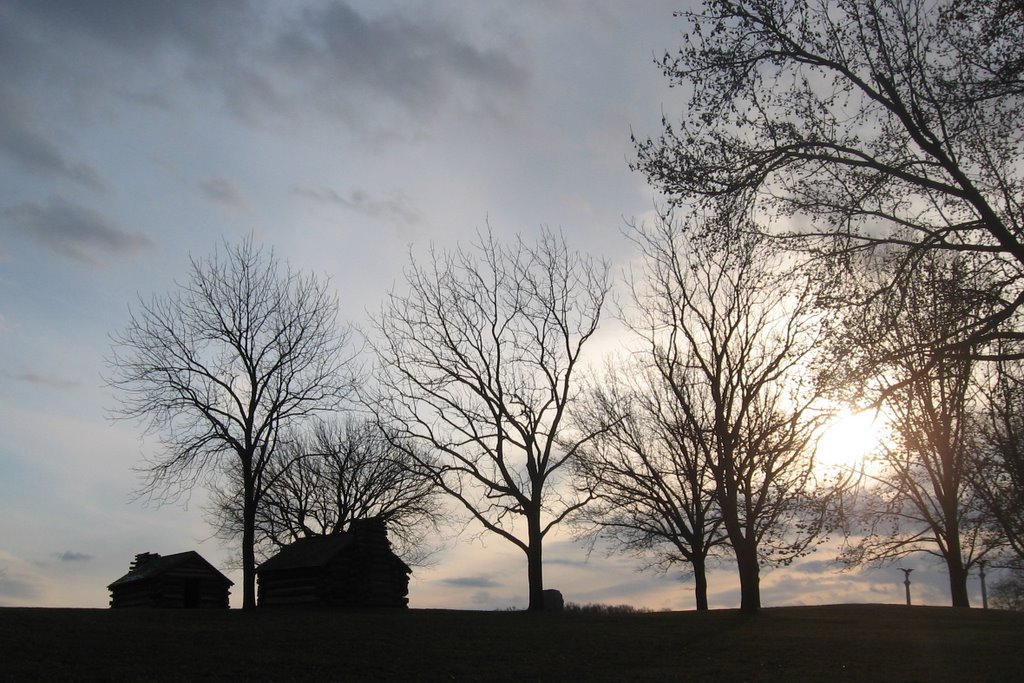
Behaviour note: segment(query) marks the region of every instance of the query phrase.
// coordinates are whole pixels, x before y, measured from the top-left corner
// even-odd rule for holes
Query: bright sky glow
[[[867,455],[877,448],[882,437],[884,418],[871,409],[855,413],[845,408],[830,422],[818,444],[816,455],[818,466],[825,468],[836,468],[844,470],[855,470],[859,468]]]

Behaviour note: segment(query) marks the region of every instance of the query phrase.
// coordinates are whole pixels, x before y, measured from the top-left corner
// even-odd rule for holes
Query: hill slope
[[[729,610],[700,614],[689,612],[619,615],[415,610],[384,612],[277,611],[239,612],[28,609],[0,608],[0,680],[541,680],[890,681],[1009,681],[1024,677],[1024,613],[883,605],[839,605],[833,606],[765,609],[754,618]]]

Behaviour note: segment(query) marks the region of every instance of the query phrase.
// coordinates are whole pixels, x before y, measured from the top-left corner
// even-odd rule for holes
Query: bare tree
[[[992,597],[991,601],[994,608],[1024,612],[1024,577],[1019,568],[1014,570],[995,584],[991,590]]]
[[[609,284],[606,266],[569,250],[562,238],[545,231],[534,246],[520,240],[508,245],[499,244],[489,231],[474,248],[432,254],[425,266],[413,261],[406,270],[407,292],[391,291],[376,322],[376,349],[382,393],[374,408],[379,417],[398,430],[394,441],[418,459],[417,444],[437,454],[437,461],[421,463],[432,470],[436,483],[486,529],[519,547],[527,556],[530,610],[543,609],[542,539],[559,523],[588,500],[577,494],[566,480],[570,462],[591,434],[571,434],[566,426],[567,409],[580,396],[575,379],[583,350],[596,331]]]
[[[1019,361],[1002,361],[987,368],[981,382],[985,395],[985,406],[979,419],[980,424],[976,456],[968,473],[973,487],[981,499],[990,525],[1002,538],[1009,553],[1006,563],[1020,570],[1024,565],[1024,369]]]
[[[145,477],[143,492],[158,501],[174,500],[200,482],[208,483],[223,473],[237,479],[242,527],[243,607],[255,608],[255,518],[263,498],[273,482],[267,471],[283,431],[309,417],[337,406],[353,388],[344,351],[349,332],[337,328],[337,302],[324,282],[282,265],[272,252],[255,246],[251,237],[236,246],[229,245],[206,260],[192,259],[190,277],[170,295],[138,301],[125,328],[113,337],[109,382],[119,396],[115,417],[137,420],[159,437],[164,449],[140,468]]]
[[[650,558],[650,566],[665,571],[680,564],[691,568],[695,584],[696,610],[708,611],[707,582],[707,558],[727,542],[717,506],[711,464],[700,449],[700,437],[694,434],[664,377],[652,366],[634,357],[631,362],[610,368],[575,411],[583,431],[597,435],[590,445],[581,450],[575,470],[587,490],[594,491],[594,500],[575,514],[573,520],[592,547],[604,540],[614,548]]]
[[[653,228],[634,232],[646,265],[644,276],[633,288],[639,319],[632,325],[644,340],[646,358],[670,389],[690,447],[711,472],[717,509],[737,563],[741,589],[741,609],[750,613],[760,609],[760,562],[788,563],[808,550],[824,528],[827,493],[816,485],[814,461],[816,433],[826,416],[818,408],[823,389],[814,378],[812,365],[820,331],[812,297],[798,273],[784,269],[785,263],[766,241],[745,233],[737,223],[718,221],[719,242],[689,240],[695,226],[683,227],[666,216]]]
[[[968,607],[967,573],[997,542],[988,527],[970,472],[977,466],[978,419],[984,397],[979,395],[976,380],[977,361],[970,349],[952,348],[936,354],[930,345],[942,328],[985,315],[987,289],[970,285],[975,275],[969,259],[934,254],[921,259],[918,277],[897,295],[875,301],[878,334],[865,335],[870,347],[862,351],[874,360],[872,390],[882,398],[894,435],[869,462],[863,490],[853,508],[856,525],[841,558],[848,564],[885,563],[912,553],[924,552],[939,557],[946,564],[953,607]]]
[[[832,265],[843,267],[882,246],[902,256],[884,290],[915,277],[915,262],[922,251],[941,250],[978,255],[1003,303],[985,316],[937,330],[933,346],[962,344],[980,350],[979,342],[996,338],[1020,340],[1018,309],[1024,301],[1024,166],[1020,162],[1024,138],[1024,10],[1017,0],[705,0],[703,11],[679,13],[686,25],[684,47],[658,61],[669,80],[693,92],[679,123],[666,121],[658,139],[637,140],[637,167],[676,204],[709,202],[743,207],[759,219],[758,230],[786,238],[788,245],[830,258]],[[849,303],[848,292],[839,290],[840,303]],[[1003,345],[1004,353],[1018,354],[1019,348]]]
[[[350,418],[343,421],[318,421],[301,434],[282,438],[265,471],[265,478],[274,483],[264,492],[255,519],[257,555],[263,558],[300,538],[335,534],[345,531],[353,521],[370,518],[384,519],[396,552],[410,565],[426,565],[439,547],[431,535],[437,535],[446,515],[433,480],[418,464],[429,458],[425,453],[414,457],[392,445],[392,440],[370,420]],[[232,477],[213,491],[212,521],[226,538],[240,538],[243,525],[239,478]]]

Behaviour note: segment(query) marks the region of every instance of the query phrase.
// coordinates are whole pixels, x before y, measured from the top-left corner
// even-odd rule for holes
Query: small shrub
[[[627,604],[611,605],[597,603],[579,604],[570,602],[565,605],[564,610],[567,612],[581,614],[632,614],[649,613],[653,611],[645,607],[636,607]]]

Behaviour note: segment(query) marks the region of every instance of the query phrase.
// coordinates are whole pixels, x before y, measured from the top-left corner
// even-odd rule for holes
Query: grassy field
[[[754,618],[732,611],[620,614],[489,612],[422,610],[383,612],[282,611],[160,611],[0,608],[0,680],[176,680],[302,680],[591,681],[595,680],[750,681],[1024,681],[1024,614],[931,607],[842,605],[834,606],[765,609]]]

